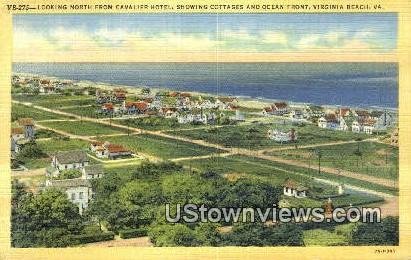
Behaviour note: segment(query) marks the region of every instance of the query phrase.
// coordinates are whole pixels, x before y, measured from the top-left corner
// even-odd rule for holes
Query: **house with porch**
[[[268,138],[277,142],[278,142],[282,143],[293,142],[297,140],[297,136],[294,128],[289,131],[287,132],[280,131],[276,129],[271,130],[270,128],[267,133]]]

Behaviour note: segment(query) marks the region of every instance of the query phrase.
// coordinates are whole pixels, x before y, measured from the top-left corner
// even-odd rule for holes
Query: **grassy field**
[[[42,122],[41,124],[47,127],[67,132],[75,135],[86,136],[93,136],[100,135],[113,134],[126,133],[120,129],[97,123],[85,121],[73,121],[71,122]]]
[[[278,156],[288,159],[298,160],[313,165],[317,165],[318,161],[317,151],[321,151],[321,165],[338,169],[352,171],[382,178],[398,180],[398,147],[394,147],[389,145],[373,142],[360,142],[358,143],[346,144],[318,147],[314,150],[306,149],[295,149],[272,152],[268,154]]]
[[[40,120],[61,119],[68,119],[69,117],[45,111],[19,104],[12,104],[11,111],[11,115],[12,121],[14,121],[20,118],[26,118],[24,117],[32,118],[35,120]]]
[[[35,96],[29,95],[14,95],[12,98],[19,101],[32,103],[36,105],[43,106],[49,108],[58,109],[62,107],[73,106],[83,106],[88,105],[95,104],[95,99],[91,96],[69,96],[61,95],[55,94],[57,95],[39,95]]]
[[[234,126],[227,126],[219,128],[213,128],[211,125],[209,129],[184,130],[174,134],[176,134],[195,139],[205,140],[209,142],[223,145],[227,147],[236,147],[247,148],[256,150],[265,148],[290,146],[299,145],[305,145],[341,141],[354,140],[358,138],[366,138],[366,135],[342,131],[336,131],[318,128],[316,125],[308,124],[301,126],[294,125],[288,120],[273,119],[275,122],[269,123],[242,124]],[[267,138],[267,133],[269,129],[276,129],[284,131],[288,131],[292,128],[296,129],[298,139],[296,143],[286,143],[282,144],[274,141]]]
[[[80,116],[88,117],[93,118],[103,118],[108,117],[98,113],[98,109],[99,110],[101,106],[94,104],[93,105],[83,106],[81,108],[77,107],[64,107],[60,109],[60,110],[65,112],[74,114]]]
[[[127,147],[137,153],[140,152],[165,159],[205,155],[218,152],[218,149],[211,148],[189,143],[161,137],[145,134],[143,135],[123,136],[109,137],[105,138],[101,138],[101,140],[109,141],[113,143],[121,144]]]
[[[89,143],[85,141],[77,139],[69,139],[51,138],[53,139],[42,141],[38,141],[37,143],[39,146],[45,153],[50,154],[60,151],[81,150],[87,149]]]
[[[349,242],[347,236],[346,236],[342,234],[338,234],[337,232],[325,230],[323,229],[314,229],[310,230],[305,230],[303,231],[303,235],[304,245],[307,246],[341,246],[348,245]]]
[[[161,117],[156,117],[150,116],[152,117],[137,118],[121,120],[116,120],[115,122],[123,125],[153,131],[177,129],[183,129],[200,127],[204,127],[204,125],[182,124],[178,123],[176,119],[167,118]]]
[[[197,160],[185,161],[184,164],[189,165],[200,170],[213,170],[217,172],[224,173],[249,174],[264,177],[276,184],[282,184],[288,177],[302,183],[307,186],[314,178],[319,178],[340,183],[353,185],[391,194],[398,194],[398,190],[396,189],[348,177],[329,174],[319,174],[317,170],[283,164],[267,160],[243,156],[231,156],[227,157],[219,157]]]

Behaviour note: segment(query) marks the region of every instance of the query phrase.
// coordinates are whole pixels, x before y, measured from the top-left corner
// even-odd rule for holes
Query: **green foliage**
[[[140,227],[142,228],[135,229],[123,230],[119,231],[119,234],[120,238],[125,239],[139,237],[147,236],[148,230],[146,227]]]
[[[353,230],[351,244],[356,246],[360,245],[364,246],[373,245],[398,245],[399,241],[399,217],[387,217],[380,222],[382,223],[362,223],[356,226],[357,227]]]
[[[37,195],[29,193],[25,195],[21,193],[21,187],[15,185],[14,201],[12,208],[12,245],[15,247],[54,247],[67,246],[73,242],[67,236],[71,234],[79,234],[83,226],[83,217],[79,215],[77,206],[69,201],[66,194],[60,191],[53,189],[46,190]]]
[[[149,230],[149,235],[153,243],[157,246],[163,247],[166,246],[197,246],[198,242],[196,239],[195,232],[188,227],[182,224],[175,224],[173,225],[159,225],[154,227]]]
[[[60,174],[54,178],[58,180],[69,179],[73,179],[81,177],[82,175],[81,171],[80,171],[77,169],[68,169],[60,172]]]
[[[97,232],[99,233],[90,234],[86,234],[74,235],[70,237],[70,240],[74,241],[72,243],[80,244],[97,242],[104,241],[113,240],[114,238],[114,233],[112,232]]]
[[[301,228],[297,225],[290,223],[286,223],[280,224],[273,226],[266,226],[261,223],[239,223],[233,227],[233,230],[224,236],[225,245],[238,246],[303,246],[303,233]]]
[[[19,159],[30,158],[32,159],[37,158],[42,158],[47,156],[39,146],[34,142],[27,143],[29,144],[24,145],[18,156]]]

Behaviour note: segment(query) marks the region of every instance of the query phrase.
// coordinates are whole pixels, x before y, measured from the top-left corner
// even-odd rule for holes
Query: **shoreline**
[[[241,96],[242,95],[235,96],[225,93],[221,93],[221,95],[206,92],[183,90],[176,90],[168,87],[152,86],[138,85],[134,86],[101,82],[86,80],[69,80],[76,83],[79,87],[95,87],[107,90],[111,90],[115,88],[122,88],[127,89],[128,92],[134,94],[139,94],[143,88],[148,88],[155,93],[162,91],[179,92],[185,92],[197,96],[207,96],[211,97],[226,96],[230,96],[238,98],[239,102],[241,102],[241,106],[248,108],[259,109],[269,106],[275,102],[287,102],[291,107],[302,108],[308,105],[315,105],[323,107],[325,109],[331,109],[346,108],[355,109],[378,110],[386,110],[398,114],[399,108],[375,106],[376,105],[358,106],[330,104],[319,104],[307,102],[298,102],[290,100],[277,99],[273,99],[261,97]],[[40,77],[52,80],[68,80],[68,79],[58,77],[39,74],[27,73],[16,73],[12,72],[12,75],[26,76],[31,77]]]

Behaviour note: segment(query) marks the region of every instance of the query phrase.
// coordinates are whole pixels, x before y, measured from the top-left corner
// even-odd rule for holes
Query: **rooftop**
[[[86,152],[82,151],[78,150],[80,151],[72,151],[64,152],[60,152],[54,155],[59,163],[63,164],[78,163],[89,162]]]

